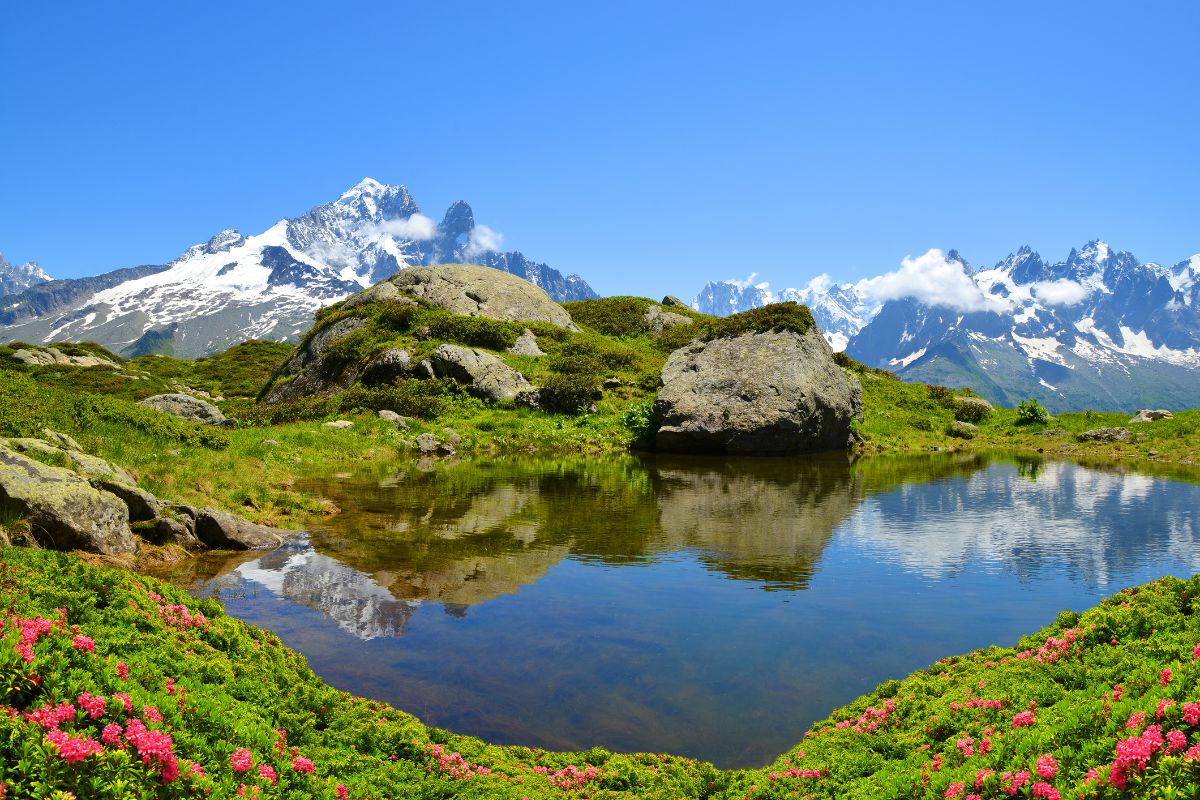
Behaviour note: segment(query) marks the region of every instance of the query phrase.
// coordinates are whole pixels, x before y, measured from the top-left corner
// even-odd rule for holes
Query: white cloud
[[[437,226],[434,220],[420,213],[416,213],[405,219],[387,220],[378,224],[377,228],[382,233],[400,238],[418,241],[427,241],[433,239],[436,235]]]
[[[959,311],[1005,311],[1008,305],[1003,299],[986,295],[964,270],[959,262],[948,261],[941,250],[931,249],[917,258],[909,256],[903,259],[900,269],[880,276],[859,281],[856,287],[860,293],[880,303],[895,299],[912,298],[926,305],[947,307]]]
[[[1038,282],[1031,285],[1032,294],[1039,300],[1046,304],[1068,306],[1076,305],[1087,297],[1089,290],[1078,282],[1067,279],[1060,279],[1055,281],[1043,282]]]
[[[473,256],[486,252],[500,251],[503,241],[503,235],[483,225],[476,225],[471,232],[469,241],[466,248],[466,255]]]

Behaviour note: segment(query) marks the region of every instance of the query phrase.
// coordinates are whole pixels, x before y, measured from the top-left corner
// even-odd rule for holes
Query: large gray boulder
[[[781,454],[846,448],[851,440],[851,420],[862,416],[861,388],[856,378],[847,375],[833,360],[831,348],[814,325],[802,334],[787,330],[752,333],[690,344],[672,353],[662,371],[663,387],[655,401],[655,414],[660,425],[656,438],[656,446],[663,451],[744,454]]]
[[[381,283],[347,301],[345,307],[352,308],[373,300],[394,300],[400,295],[425,301],[455,314],[513,321],[541,321],[571,330],[578,330],[568,313],[541,288],[510,273],[488,267],[457,264],[444,264],[425,267],[410,267],[401,270]]]
[[[215,406],[205,401],[186,394],[173,393],[152,396],[139,402],[142,406],[154,409],[177,417],[186,421],[215,426],[227,426],[229,422],[222,412]]]
[[[56,347],[34,347],[29,349],[19,349],[12,354],[13,359],[31,366],[48,366],[52,365],[80,367],[81,368],[100,367],[120,370],[120,365],[106,358],[91,355],[77,356],[66,355]]]
[[[130,486],[136,485],[133,477],[122,468],[95,456],[56,445],[42,439],[30,438],[14,438],[0,441],[1,445],[23,454],[29,455],[43,462],[56,462],[63,466],[71,465],[73,470],[90,478],[97,478]]]
[[[666,311],[659,305],[653,304],[647,308],[643,318],[652,333],[661,333],[664,329],[693,323],[691,318],[674,312]]]
[[[79,549],[106,555],[114,555],[135,552],[136,547],[125,503],[115,495],[95,489],[83,477],[65,468],[47,465],[0,446],[0,503],[12,506],[29,517],[33,536],[42,546],[58,550]]]
[[[1131,424],[1157,421],[1163,419],[1169,419],[1173,418],[1173,413],[1168,410],[1161,410],[1143,409],[1138,411],[1136,415],[1129,420],[1127,424]]]
[[[1126,441],[1132,437],[1132,432],[1125,428],[1115,427],[1108,427],[1090,430],[1079,434],[1077,438],[1079,441],[1113,443]]]
[[[246,550],[275,548],[294,532],[257,524],[228,513],[209,508],[195,509],[181,506],[177,508],[194,519],[194,534],[204,545],[216,549]]]
[[[492,354],[481,350],[442,343],[435,349],[429,360],[436,377],[452,379],[468,387],[470,391],[478,396],[495,401],[513,400],[519,395],[532,388],[530,383],[517,371]]]

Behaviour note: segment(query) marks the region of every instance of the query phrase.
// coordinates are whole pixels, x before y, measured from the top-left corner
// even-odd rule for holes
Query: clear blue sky
[[[1200,3],[1064,3],[531,3],[208,2],[5,3],[0,17],[0,250],[13,261],[38,260],[55,276],[74,277],[141,263],[162,263],[225,226],[252,233],[332,198],[364,176],[407,185],[424,211],[436,219],[455,198],[471,201],[479,221],[503,233],[506,246],[586,278],[602,293],[693,294],[707,280],[759,273],[780,289],[824,272],[849,280],[894,269],[904,255],[956,246],[972,263],[993,262],[1025,242],[1054,258],[1095,236],[1149,260],[1173,262],[1200,251]]]

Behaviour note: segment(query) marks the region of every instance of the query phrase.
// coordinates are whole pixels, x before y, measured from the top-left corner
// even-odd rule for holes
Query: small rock
[[[380,419],[393,423],[397,429],[404,430],[409,430],[409,422],[407,418],[393,411],[384,409],[377,412]]]
[[[546,355],[538,345],[536,337],[530,329],[526,328],[516,341],[513,346],[509,348],[507,352],[518,355],[537,356],[542,356]]]
[[[185,524],[169,517],[163,517],[156,520],[152,533],[156,544],[176,544],[189,551],[195,551],[203,549],[203,545]]]
[[[686,316],[663,310],[661,306],[651,304],[643,316],[643,319],[653,333],[661,333],[664,329],[677,326],[691,324],[692,319]]]
[[[414,376],[420,379],[427,380],[434,379],[436,376],[432,362],[428,359],[423,359],[413,371]]]
[[[451,379],[466,386],[474,395],[494,401],[512,401],[523,391],[530,387],[528,381],[517,371],[492,354],[482,350],[447,344],[439,344],[431,356],[433,370],[437,376]]]
[[[257,524],[233,515],[209,508],[197,510],[195,518],[195,535],[201,542],[212,548],[245,550],[270,548],[278,545],[293,532]]]
[[[1034,435],[1046,437],[1056,436],[1069,435],[1068,431],[1060,429],[1047,429]]]
[[[82,452],[82,447],[72,438],[66,435],[52,430],[48,428],[43,428],[42,431],[45,438],[49,441],[65,449],[77,452]]]
[[[410,355],[406,350],[398,348],[392,348],[385,351],[373,359],[363,370],[360,381],[368,385],[378,385],[387,384],[408,374],[410,363]]]
[[[341,430],[349,429],[353,427],[353,422],[346,420],[338,420],[324,423],[323,427]]]
[[[160,516],[162,507],[159,499],[152,494],[136,486],[102,478],[92,478],[88,481],[93,487],[117,496],[126,504],[131,522],[140,522],[153,520]]]
[[[188,421],[213,426],[228,426],[229,422],[221,411],[210,403],[186,394],[177,393],[158,395],[141,400],[138,404]]]
[[[682,300],[675,296],[667,295],[662,299],[662,305],[667,307],[690,308],[690,306]]]
[[[1143,409],[1138,411],[1136,415],[1126,424],[1131,424],[1157,421],[1163,419],[1168,419],[1173,418],[1173,413],[1168,410],[1159,410]]]
[[[431,433],[423,433],[418,436],[415,441],[416,447],[424,454],[434,453],[438,448],[440,444],[437,438]]]
[[[958,438],[968,439],[972,439],[977,435],[978,427],[971,423],[958,420],[954,420],[950,425],[947,431],[948,435]]]
[[[1077,437],[1079,441],[1100,442],[1122,442],[1132,438],[1132,432],[1124,428],[1109,427],[1090,430],[1082,433]]]
[[[334,479],[343,480],[349,479],[353,477],[352,473],[344,472],[339,472],[334,475]]]
[[[612,389],[621,387],[623,383],[620,379],[613,377],[609,377],[604,380],[602,384],[604,389]]]
[[[281,446],[281,442],[277,440],[273,439],[267,439],[262,442],[262,446],[274,447]]]
[[[462,437],[457,432],[452,429],[447,427],[442,430],[446,435],[446,439],[451,445],[456,446],[461,445],[462,441]]]

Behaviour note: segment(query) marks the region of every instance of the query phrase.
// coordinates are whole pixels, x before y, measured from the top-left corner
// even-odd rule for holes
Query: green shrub
[[[480,347],[502,352],[513,346],[525,328],[524,324],[481,317],[460,316],[443,312],[430,314],[423,324],[428,330],[426,338],[448,341],[472,347]]]
[[[1016,423],[1020,425],[1039,423],[1046,423],[1049,419],[1049,414],[1046,408],[1042,406],[1034,399],[1031,398],[1020,403],[1016,409]]]
[[[703,332],[700,337],[706,341],[719,338],[772,331],[789,331],[804,334],[816,324],[808,307],[791,301],[768,305],[722,318],[715,319],[705,323]]]
[[[577,324],[587,327],[607,336],[617,337],[634,336],[646,333],[650,330],[644,316],[652,301],[645,298],[625,296],[612,297],[564,303],[564,307]]]
[[[541,409],[548,412],[573,414],[590,409],[595,401],[601,397],[598,385],[594,378],[583,374],[551,375],[538,391],[538,402]]]
[[[658,427],[654,409],[655,402],[654,398],[649,398],[632,405],[623,412],[620,418],[621,425],[632,433],[636,441],[647,442],[653,439]]]

